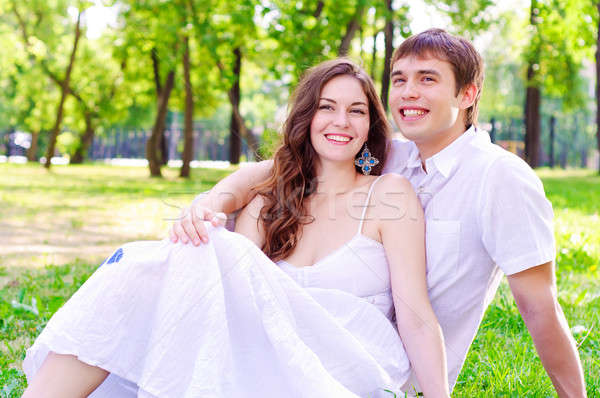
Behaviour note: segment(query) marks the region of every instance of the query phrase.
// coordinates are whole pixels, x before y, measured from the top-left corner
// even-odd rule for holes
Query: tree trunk
[[[313,17],[317,19],[319,18],[321,14],[324,7],[324,2],[323,0],[319,0],[315,9],[313,13]]]
[[[33,133],[32,131],[31,143],[30,147],[27,150],[27,160],[31,162],[33,162],[37,161],[37,154],[39,135],[39,131],[34,131]]]
[[[356,10],[355,14],[349,22],[347,26],[345,35],[342,39],[340,46],[338,50],[338,56],[345,56],[348,54],[352,40],[357,32],[361,26],[362,17],[364,12],[364,7],[361,5],[359,5]]]
[[[539,48],[536,48],[533,52],[531,59],[529,59],[527,73],[527,83],[525,107],[524,111],[525,115],[525,159],[532,168],[538,167],[539,163],[540,136],[541,128],[540,112],[541,100],[541,94],[536,77],[537,73],[533,65],[539,65]],[[535,11],[537,8],[537,0],[532,0],[530,14],[530,23],[535,29],[537,24]],[[537,28],[535,30],[537,35]]]
[[[372,79],[375,80],[376,66],[377,54],[377,50],[376,41],[379,34],[379,31],[375,31],[373,35],[372,60],[371,58],[371,72],[370,74]]]
[[[80,26],[82,12],[79,11],[76,24],[74,41],[68,65],[65,74],[65,76],[60,85],[61,91],[61,97],[57,109],[57,116],[52,130],[49,139],[46,155],[46,160],[44,166],[46,168],[50,168],[51,164],[51,159],[54,155],[56,144],[56,140],[60,130],[63,118],[64,104],[67,94],[68,96],[69,90],[70,78],[81,33]]]
[[[388,107],[388,99],[390,79],[390,70],[391,66],[390,64],[393,52],[393,28],[394,30],[393,17],[392,0],[386,0],[387,7],[386,18],[386,24],[384,29],[385,45],[385,52],[384,63],[381,82],[381,99],[385,110],[387,111]]]
[[[70,161],[71,164],[82,164],[87,155],[88,150],[92,145],[95,133],[95,130],[92,119],[92,115],[87,112],[84,116],[85,120],[85,130],[83,135],[82,135],[80,144],[77,148]]]
[[[532,87],[527,88],[526,94],[525,113],[525,159],[532,168],[538,167],[539,163],[540,131],[541,129],[540,110],[541,96],[539,87]],[[531,64],[528,69],[528,77],[530,73]]]
[[[157,103],[162,95],[163,91],[163,87],[161,82],[160,73],[160,60],[158,55],[158,51],[155,46],[151,51],[151,55],[153,68],[153,72],[157,97]],[[156,141],[158,158],[160,159],[160,166],[166,165],[168,161],[167,146],[164,128],[159,133],[159,135]]]
[[[162,177],[160,167],[162,163],[163,156],[162,151],[162,138],[165,129],[169,98],[174,84],[174,78],[175,72],[173,68],[168,74],[166,81],[157,100],[157,113],[151,135],[146,144],[146,158],[147,158],[151,176],[156,177]]]
[[[194,140],[193,133],[193,120],[194,106],[193,93],[190,76],[189,42],[189,38],[187,35],[184,40],[183,66],[184,72],[185,94],[184,136],[184,146],[182,156],[182,166],[180,172],[180,177],[190,177],[190,165],[193,155]]]
[[[153,68],[153,73],[155,85],[155,89],[158,97],[161,95],[162,89],[160,77],[160,62],[157,49],[154,47],[151,51],[151,56]]]
[[[597,130],[596,134],[597,142],[597,148],[600,154],[600,1],[597,1],[597,6],[599,15],[598,22],[597,38],[596,61],[596,118]],[[600,175],[600,160],[598,163],[598,172]]]
[[[235,62],[234,60],[233,71],[235,78],[234,82],[228,93],[229,100],[232,108],[232,112],[230,120],[230,155],[229,159],[232,164],[238,164],[241,154],[241,148],[242,138],[245,138],[247,144],[254,158],[258,159],[258,141],[250,129],[246,127],[245,121],[240,111],[239,106],[241,96],[240,87],[241,66],[242,58],[241,50],[239,47],[234,50]]]
[[[551,116],[550,123],[550,138],[549,159],[549,167],[554,169],[555,165],[555,132],[556,118],[553,116]]]
[[[363,47],[364,41],[364,29],[362,23],[359,29],[359,38],[360,44],[359,59],[363,60],[364,58],[364,51]],[[366,69],[366,63],[365,65],[365,71]]]
[[[158,150],[157,152],[159,155],[161,163],[161,167],[167,165],[168,161],[168,144],[166,134],[166,116],[165,118],[165,126],[160,133]],[[168,113],[167,111],[167,115],[168,117]]]
[[[235,117],[237,112],[239,115],[240,89],[240,84],[241,62],[242,57],[240,48],[236,47],[233,51],[234,55],[234,63],[233,67],[234,81],[229,91],[229,97],[232,110],[230,120],[230,138],[229,159],[232,164],[238,164],[240,160],[242,140],[241,139],[243,126],[239,117]]]

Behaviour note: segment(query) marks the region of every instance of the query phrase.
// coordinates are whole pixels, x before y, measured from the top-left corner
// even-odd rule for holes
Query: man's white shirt
[[[404,176],[411,182],[423,206],[426,221],[427,280],[431,303],[444,333],[448,361],[449,383],[453,387],[485,311],[495,293],[503,273],[509,275],[554,260],[553,212],[550,202],[546,199],[542,184],[531,168],[517,156],[491,143],[488,133],[471,127],[451,144],[425,162],[425,172],[415,143],[394,140],[383,173],[393,172]],[[416,384],[414,376],[411,383]]]

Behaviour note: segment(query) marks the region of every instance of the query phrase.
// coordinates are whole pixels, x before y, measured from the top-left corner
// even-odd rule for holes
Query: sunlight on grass
[[[165,238],[171,220],[179,215],[180,208],[188,204],[196,194],[209,188],[231,170],[193,169],[193,179],[188,181],[177,177],[178,170],[165,168],[166,179],[149,179],[147,169],[136,167],[114,167],[101,165],[57,166],[49,172],[36,165],[20,165],[2,164],[0,178],[0,264],[7,266],[26,266],[39,267],[51,264],[62,264],[79,259],[88,262],[97,262],[124,241]]]

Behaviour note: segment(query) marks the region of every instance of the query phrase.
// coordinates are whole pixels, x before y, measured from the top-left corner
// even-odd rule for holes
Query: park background
[[[172,219],[197,194],[246,162],[269,157],[277,144],[289,93],[307,66],[344,54],[360,62],[373,78],[385,104],[389,89],[389,58],[405,37],[431,27],[441,27],[472,40],[485,59],[486,77],[480,108],[480,126],[489,131],[494,141],[525,159],[539,174],[555,210],[559,296],[582,356],[589,396],[600,397],[600,290],[598,283],[600,256],[600,162],[598,29],[600,2],[596,0],[421,0],[409,1],[325,0],[286,1],[146,0],[142,1],[0,0],[0,397],[19,397],[26,383],[20,367],[26,349],[50,317],[105,258],[124,241],[163,238]],[[505,283],[488,310],[452,396],[550,396],[554,393]]]

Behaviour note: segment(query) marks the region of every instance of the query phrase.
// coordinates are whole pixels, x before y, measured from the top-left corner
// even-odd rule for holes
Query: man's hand
[[[180,241],[185,244],[191,241],[195,246],[199,245],[201,242],[208,243],[208,232],[205,226],[205,221],[210,221],[213,226],[223,226],[227,220],[227,216],[223,213],[217,213],[200,203],[196,203],[182,210],[180,218],[174,222],[169,232],[169,237],[173,243]]]

